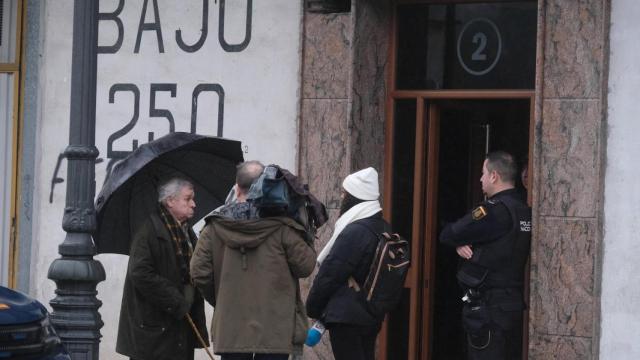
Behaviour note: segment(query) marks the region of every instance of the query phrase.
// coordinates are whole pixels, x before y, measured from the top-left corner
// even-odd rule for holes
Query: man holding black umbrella
[[[188,321],[192,319],[203,338],[207,340],[203,300],[191,283],[189,264],[197,239],[186,221],[195,215],[194,187],[190,182],[179,178],[174,178],[159,186],[158,207],[149,213],[147,221],[134,231],[124,289],[117,340],[116,351],[133,359],[143,360],[150,359],[193,359],[195,347],[200,347],[194,331]]]

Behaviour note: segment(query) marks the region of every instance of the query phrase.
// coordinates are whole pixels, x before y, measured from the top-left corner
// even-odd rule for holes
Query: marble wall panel
[[[594,358],[592,351],[592,342],[590,338],[572,337],[566,337],[542,335],[530,336],[529,360],[566,360],[571,359],[588,360]]]
[[[598,290],[601,234],[600,219],[602,212],[601,167],[602,138],[605,134],[601,130],[604,119],[602,108],[603,83],[607,70],[604,58],[607,47],[608,5],[607,0],[545,0],[540,3],[542,28],[538,69],[543,77],[537,84],[542,90],[542,97],[537,97],[539,122],[536,131],[538,169],[535,175],[537,187],[534,209],[535,228],[532,252],[529,359],[591,359],[597,357],[599,310]]]
[[[538,236],[536,249],[534,274],[532,278],[535,289],[530,296],[531,320],[536,333],[570,336],[592,337],[593,333],[595,310],[594,278],[595,240],[598,226],[596,220],[570,220],[558,218],[542,218],[538,224]]]
[[[389,40],[389,33],[391,18],[393,13],[390,1],[386,0],[379,1],[361,1],[356,3],[355,9],[354,32],[354,65],[353,72],[352,143],[352,171],[370,166],[375,167],[381,174],[382,179],[384,152],[384,132],[385,118],[386,80],[388,68]]]
[[[320,14],[306,13],[304,27],[305,31],[303,57],[303,98],[347,98],[350,87],[351,56],[352,30],[350,14]]]
[[[304,23],[302,90],[302,104],[300,124],[299,174],[309,185],[312,192],[326,205],[330,220],[319,229],[315,243],[317,254],[321,251],[333,232],[333,226],[339,215],[340,192],[342,180],[350,171],[349,157],[350,145],[350,134],[349,123],[351,103],[352,44],[353,32],[351,14],[320,14],[306,13]],[[319,344],[311,348],[305,346],[303,358],[307,360],[333,359],[329,337],[325,335]],[[301,282],[302,295],[305,300],[317,272],[317,267],[311,276]]]
[[[544,67],[544,82],[543,86],[545,98],[600,98],[603,69],[603,58],[604,38],[603,34],[604,8],[602,0],[546,0]]]
[[[543,106],[543,114],[540,169],[538,173],[540,187],[539,214],[549,216],[561,216],[594,217],[599,210],[601,197],[599,186],[599,164],[600,125],[602,118],[599,101],[587,100],[569,101],[545,100]]]
[[[313,194],[329,208],[339,208],[340,192],[342,180],[349,172],[348,155],[349,133],[347,122],[349,102],[345,100],[332,100],[315,99],[302,101],[302,123],[300,157],[300,176],[307,182]]]

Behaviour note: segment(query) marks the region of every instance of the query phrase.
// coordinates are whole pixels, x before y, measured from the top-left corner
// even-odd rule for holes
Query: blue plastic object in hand
[[[317,320],[314,324],[308,331],[307,337],[305,343],[308,346],[312,347],[318,344],[320,341],[325,331],[325,327],[323,323]]]

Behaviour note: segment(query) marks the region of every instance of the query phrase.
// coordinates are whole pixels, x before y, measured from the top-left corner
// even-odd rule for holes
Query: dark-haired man
[[[446,226],[440,235],[440,242],[455,247],[462,260],[456,277],[464,291],[463,323],[468,339],[468,359],[489,359],[494,360],[511,359],[521,359],[522,337],[522,311],[525,307],[523,296],[524,268],[529,253],[531,232],[531,210],[523,201],[515,186],[517,171],[516,163],[512,155],[501,151],[489,153],[484,161],[481,179],[482,188],[487,197],[485,201],[459,220]]]

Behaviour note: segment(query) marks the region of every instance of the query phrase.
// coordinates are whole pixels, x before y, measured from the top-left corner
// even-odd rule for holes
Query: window
[[[431,90],[450,89],[534,89],[537,7],[536,2],[524,1],[503,3],[423,4],[410,4],[398,6],[398,39],[396,69],[396,89],[408,90],[427,89]]]
[[[9,175],[0,177],[0,284],[6,286],[13,286],[13,275],[14,262],[12,256],[15,245],[16,232],[15,227],[16,223],[15,208],[17,173],[17,139],[19,114],[18,109],[20,74],[19,38],[22,4],[22,0],[0,0],[0,173]]]

